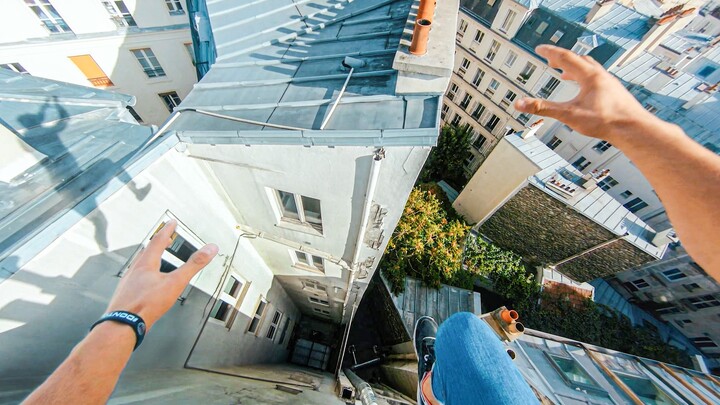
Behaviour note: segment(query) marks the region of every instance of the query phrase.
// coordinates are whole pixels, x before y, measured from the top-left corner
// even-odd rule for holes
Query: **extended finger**
[[[192,278],[196,274],[208,264],[210,263],[217,254],[219,249],[217,245],[213,244],[208,244],[196,252],[181,266],[169,275],[184,286],[187,285]]]
[[[566,103],[557,103],[542,99],[528,98],[523,98],[515,102],[515,108],[519,111],[531,114],[545,116],[561,120],[567,116],[567,107]]]
[[[163,252],[172,242],[171,237],[174,233],[177,225],[177,221],[173,219],[165,224],[162,229],[157,232],[152,238],[148,245],[144,254],[145,257],[153,258],[157,258],[159,259]]]
[[[571,80],[576,80],[585,76],[592,72],[594,67],[591,63],[579,56],[573,52],[563,48],[549,45],[541,45],[536,48],[536,52],[541,56],[547,59],[550,66],[554,68],[558,68],[562,70],[564,76]]]

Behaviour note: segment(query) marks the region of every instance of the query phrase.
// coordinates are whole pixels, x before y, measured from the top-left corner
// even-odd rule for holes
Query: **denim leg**
[[[436,361],[433,368],[432,381],[432,388],[434,396],[446,405],[475,404],[502,405],[507,404],[538,404],[536,397],[506,352],[505,348],[497,336],[487,324],[472,313],[456,313],[441,324],[436,337],[435,350]]]

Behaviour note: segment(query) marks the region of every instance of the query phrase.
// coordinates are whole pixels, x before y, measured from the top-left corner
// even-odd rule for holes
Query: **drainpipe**
[[[337,98],[331,107],[331,108],[326,117],[323,121],[319,129],[323,131],[330,120],[336,108],[340,101],[343,96],[349,82],[354,72],[354,69],[357,68],[364,67],[366,63],[362,60],[347,56],[346,56],[342,63],[343,66],[350,69],[349,73],[345,81]]]
[[[374,392],[371,386],[366,382],[359,377],[352,371],[349,369],[345,369],[344,372],[356,390],[355,398],[360,400],[363,405],[378,405],[378,403]]]
[[[348,307],[350,296],[355,279],[359,269],[359,260],[365,232],[369,219],[373,199],[379,176],[382,161],[385,157],[385,150],[381,148],[375,151],[369,177],[370,177],[367,187],[360,225],[358,231],[355,248],[350,266],[350,273],[346,289],[346,296],[343,304],[342,319],[345,319]],[[346,328],[341,346],[341,351],[336,369],[336,371],[339,371],[343,361],[351,324],[357,305],[357,295],[356,295],[351,318],[346,325]]]

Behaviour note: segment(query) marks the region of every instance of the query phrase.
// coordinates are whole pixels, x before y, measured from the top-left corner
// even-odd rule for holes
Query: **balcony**
[[[107,77],[103,77],[93,78],[87,78],[94,87],[104,88],[114,86],[113,82]]]

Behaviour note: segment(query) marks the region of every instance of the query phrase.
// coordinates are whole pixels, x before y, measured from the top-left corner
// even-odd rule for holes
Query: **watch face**
[[[140,335],[144,335],[146,331],[146,326],[144,322],[140,322],[137,326],[137,330]]]

